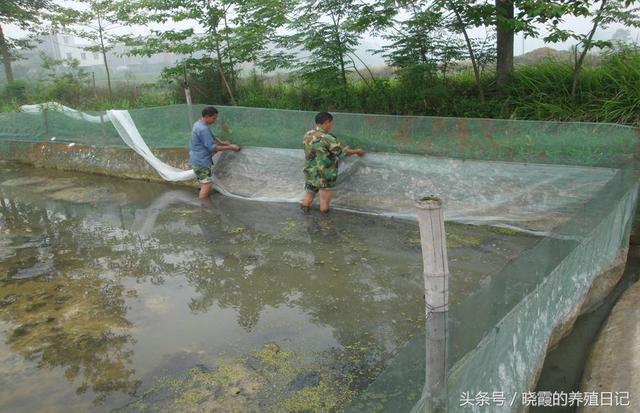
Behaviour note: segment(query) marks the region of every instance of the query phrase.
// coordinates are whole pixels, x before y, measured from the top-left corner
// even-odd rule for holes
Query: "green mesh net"
[[[616,167],[631,159],[635,155],[638,133],[635,128],[611,124],[550,122],[489,119],[448,118],[337,113],[334,123],[334,134],[352,146],[366,149],[373,152],[386,152],[481,160]],[[299,149],[302,135],[313,125],[313,112],[237,107],[218,107],[220,112],[218,124],[214,126],[214,131],[243,145],[263,147]],[[102,116],[105,123],[95,124],[72,118],[62,111],[46,110],[40,113],[0,113],[0,137],[4,139],[40,140],[53,138],[102,146],[125,146],[103,112],[87,112],[93,116]],[[139,131],[151,148],[184,147],[188,145],[191,121],[199,118],[203,105],[196,105],[190,110],[186,104],[162,107],[139,109],[129,111]],[[227,125],[229,133],[222,131],[222,125]]]
[[[371,151],[363,158],[350,160],[341,166],[340,190],[336,192],[335,205],[348,209],[413,218],[414,200],[430,193],[444,198],[447,220],[512,228],[538,236],[527,250],[479,280],[452,274],[450,284],[451,303],[448,318],[448,412],[487,411],[485,407],[461,403],[462,394],[503,393],[506,400],[502,405],[491,404],[491,411],[519,411],[522,393],[532,389],[555,327],[578,308],[597,276],[612,266],[627,244],[637,202],[638,178],[635,162],[638,145],[638,129],[612,124],[574,123],[375,115],[336,113],[333,132],[343,143]],[[240,153],[221,156],[216,161],[215,179],[221,191],[231,196],[268,201],[296,201],[303,195],[301,137],[312,126],[314,112],[235,107],[218,107],[220,114],[214,132],[245,147]],[[46,110],[39,113],[0,113],[0,153],[6,157],[25,148],[24,142],[54,141],[79,143],[100,147],[125,147],[119,134],[103,113],[87,113],[104,121],[92,123],[60,111]],[[422,391],[425,373],[425,337],[416,337],[400,350],[390,365],[346,411],[428,411],[429,405]],[[175,105],[166,107],[131,110],[130,115],[142,137],[151,148],[187,148],[191,122],[199,117],[202,106]]]

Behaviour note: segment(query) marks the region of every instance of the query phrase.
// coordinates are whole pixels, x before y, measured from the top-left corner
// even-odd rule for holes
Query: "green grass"
[[[344,102],[343,91],[339,86],[306,82],[291,76],[287,79],[274,80],[255,75],[239,80],[235,92],[239,106],[317,111],[321,110],[362,113],[454,117],[497,118],[566,121],[607,122],[640,126],[640,52],[633,48],[609,51],[598,59],[598,65],[584,66],[577,96],[571,97],[573,69],[571,65],[561,61],[545,60],[536,64],[517,66],[508,90],[495,90],[494,73],[485,72],[482,79],[486,100],[480,101],[472,72],[467,69],[452,73],[445,79],[439,76],[426,76],[423,71],[406,69],[398,72],[391,78],[379,78],[366,84],[354,77],[348,87],[348,99]],[[53,100],[82,110],[129,109],[170,105],[184,102],[184,94],[177,81],[171,85],[165,81],[131,86],[116,86],[111,97],[104,88],[93,89],[85,84],[71,84],[68,78],[35,84],[14,83],[0,92],[0,112],[15,111],[23,103],[37,103]],[[193,102],[223,105],[228,103],[228,99],[214,83],[216,79],[205,77],[191,79]]]
[[[368,86],[362,81],[352,81],[348,88],[349,98],[345,104],[341,97],[342,91],[336,87],[306,83],[300,80],[272,82],[253,76],[239,84],[237,94],[240,106],[309,110],[329,110],[347,112],[454,117],[496,118],[564,121],[607,122],[640,126],[640,52],[633,48],[610,51],[600,57],[598,65],[584,66],[577,96],[571,97],[573,66],[561,61],[545,60],[535,64],[517,66],[508,90],[496,90],[493,81],[494,73],[486,72],[482,80],[486,98],[485,102],[480,101],[472,72],[465,70],[450,74],[445,81],[440,77],[425,77],[410,71],[400,72],[391,79],[379,79]],[[204,100],[224,104],[224,100]]]

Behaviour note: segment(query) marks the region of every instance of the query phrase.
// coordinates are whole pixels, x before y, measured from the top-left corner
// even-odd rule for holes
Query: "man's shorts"
[[[204,184],[212,182],[212,170],[213,166],[192,165],[193,170],[199,183]]]
[[[332,184],[328,184],[323,187],[319,187],[312,184],[308,182],[305,182],[305,189],[307,192],[311,192],[315,194],[319,192],[319,190],[332,190],[334,185]]]

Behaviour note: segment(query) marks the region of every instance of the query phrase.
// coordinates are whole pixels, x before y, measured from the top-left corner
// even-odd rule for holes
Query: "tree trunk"
[[[341,51],[340,57],[340,61],[341,77],[343,85],[344,100],[345,110],[348,103],[347,79],[346,74],[346,67],[344,59],[344,55]]]
[[[11,56],[10,52],[9,47],[5,38],[2,30],[2,26],[0,24],[0,54],[2,58],[4,66],[7,83],[13,82],[14,80],[11,63]]]
[[[354,70],[358,75],[366,86],[372,91],[376,91],[374,89],[369,83],[359,70],[357,69],[355,61],[350,55],[346,56],[349,58],[352,63],[352,66]]]
[[[101,52],[103,59],[104,64],[107,78],[109,97],[112,97],[112,88],[109,68],[107,60],[107,56],[105,47],[104,42],[103,32],[104,32],[100,15],[99,13],[97,17],[98,19],[98,30],[100,42]]]
[[[369,67],[356,53],[352,53],[352,55],[356,57],[367,71],[372,80],[375,82],[376,79],[374,75]]]
[[[227,80],[222,66],[222,62],[220,58],[218,58],[218,68],[221,79],[229,96],[232,105],[235,106],[237,105],[234,95]]]
[[[350,54],[356,57],[356,58],[363,66],[367,71],[375,88],[381,92],[385,96],[387,107],[390,103],[390,99],[386,91],[382,88],[377,87],[378,83],[376,78],[367,64],[355,53]],[[355,62],[351,59],[354,65],[354,68],[359,75],[364,81],[364,78],[360,72],[356,69]]]
[[[577,94],[577,90],[579,82],[581,69],[585,58],[587,54],[591,47],[591,42],[596,32],[604,9],[607,3],[607,0],[603,0],[597,14],[594,18],[593,22],[593,26],[590,32],[578,59],[575,62],[573,77],[571,96],[575,100]],[[576,54],[577,52],[577,45],[576,47]]]
[[[511,23],[514,17],[514,7],[513,0],[495,0],[496,12],[496,28],[497,40],[496,47],[497,51],[496,80],[498,89],[505,87],[508,83],[513,70],[514,44],[514,31]]]
[[[485,101],[484,93],[482,85],[480,71],[472,44],[470,39],[461,16],[458,11],[455,7],[452,7],[454,12],[461,31],[464,37],[471,61],[478,90],[479,97],[481,102]]]
[[[227,80],[227,78],[224,72],[222,56],[220,48],[220,44],[217,32],[216,27],[212,27],[212,31],[213,37],[215,44],[215,50],[217,58],[217,63],[218,69],[220,76],[221,81],[225,88],[229,96],[232,105],[236,107],[236,102],[231,88]]]
[[[343,103],[346,108],[348,102],[347,80],[346,73],[345,56],[347,53],[342,46],[342,41],[340,37],[340,16],[336,17],[333,13],[329,13],[333,24],[333,32],[338,52],[338,57],[340,69],[340,73],[341,79],[343,86]]]
[[[235,64],[232,56],[230,52],[229,54],[229,62],[231,74],[231,83],[234,90],[236,89],[236,80]],[[228,30],[227,16],[225,11],[224,15],[225,37],[226,45],[228,50],[231,50],[231,45]]]
[[[426,40],[427,36],[421,28],[419,31],[419,50],[420,56],[422,60],[422,63],[426,65],[428,61],[426,49],[426,45],[427,41]],[[416,21],[418,21],[418,14],[415,3],[412,2],[411,4],[413,12],[413,16]]]
[[[345,58],[344,53],[345,52],[341,49],[341,45],[339,42],[340,51],[339,62],[340,64],[341,78],[343,86],[343,103],[346,109],[348,102],[348,86],[346,74],[346,67],[344,59]]]

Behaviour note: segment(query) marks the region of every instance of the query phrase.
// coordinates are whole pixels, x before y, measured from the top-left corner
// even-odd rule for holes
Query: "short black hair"
[[[333,120],[333,115],[327,112],[319,112],[315,117],[315,123],[319,125],[325,123],[326,121],[330,121]]]
[[[216,114],[218,114],[218,110],[215,107],[211,106],[207,106],[209,107],[205,107],[202,111],[202,117],[207,117],[212,116]]]

